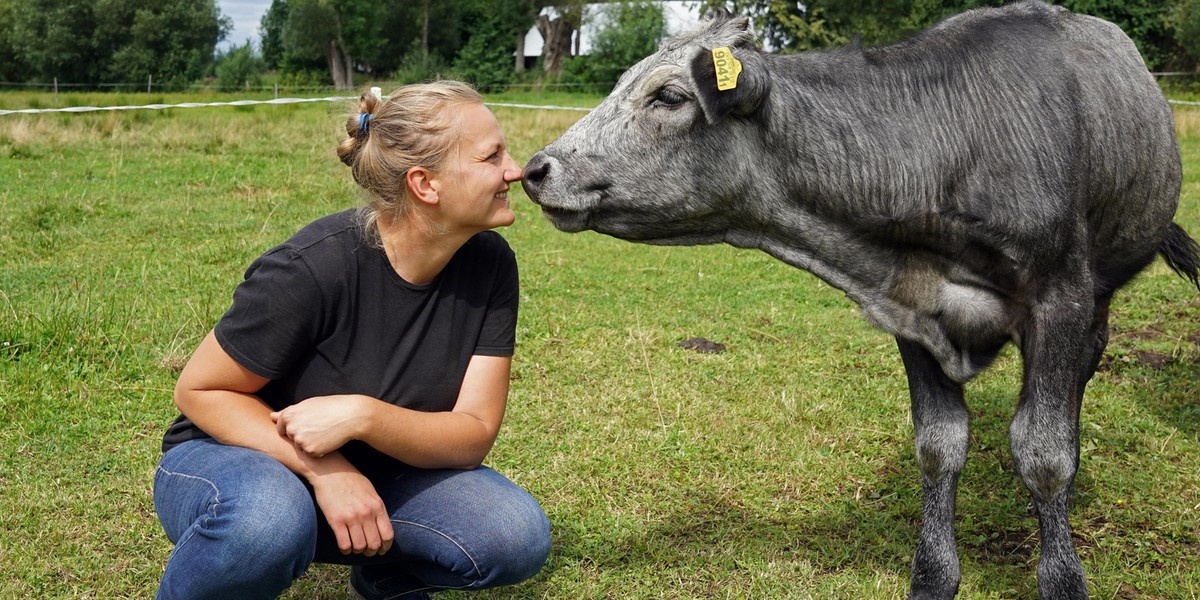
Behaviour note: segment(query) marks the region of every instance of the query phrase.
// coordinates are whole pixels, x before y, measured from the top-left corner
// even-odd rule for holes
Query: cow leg
[[[1077,411],[1080,409],[1085,388],[1095,373],[1102,358],[1107,345],[1109,334],[1108,324],[1110,296],[1097,300],[1088,339],[1092,344],[1091,352],[1089,360],[1084,366],[1079,378],[1076,396]]]
[[[968,412],[964,403],[962,385],[947,377],[934,357],[923,346],[897,337],[899,349],[907,374],[911,399],[917,462],[922,474],[923,500],[923,516],[920,537],[915,553],[911,576],[910,599],[950,599],[956,594],[960,580],[960,570],[954,535],[953,525],[958,477],[965,463],[968,443]]]
[[[1093,373],[1103,348],[1099,341],[1106,338],[1097,326],[1092,295],[1068,292],[1059,294],[1046,293],[1047,301],[1035,307],[1030,326],[1023,333],[1021,347],[1025,368],[1021,399],[1010,428],[1010,438],[1016,470],[1030,491],[1039,522],[1041,541],[1041,554],[1037,571],[1040,597],[1044,600],[1086,599],[1088,595],[1082,564],[1074,548],[1068,516],[1070,494],[1079,459],[1079,416],[1083,386]],[[1090,291],[1090,285],[1074,287]]]
[[[1092,345],[1089,357],[1082,370],[1078,379],[1075,400],[1077,414],[1081,414],[1081,409],[1085,388],[1094,375],[1101,361],[1108,342],[1109,334],[1108,323],[1111,296],[1097,300],[1089,336],[1085,341],[1090,341]],[[1073,479],[1068,494],[1070,500],[1074,495]],[[1078,463],[1078,447],[1076,453],[1076,463]]]

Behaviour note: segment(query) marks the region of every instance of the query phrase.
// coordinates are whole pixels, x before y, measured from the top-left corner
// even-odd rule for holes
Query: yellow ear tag
[[[740,61],[735,58],[727,47],[719,47],[712,50],[713,59],[717,82],[717,87],[719,91],[724,91],[736,88],[738,75],[742,72],[742,65]]]

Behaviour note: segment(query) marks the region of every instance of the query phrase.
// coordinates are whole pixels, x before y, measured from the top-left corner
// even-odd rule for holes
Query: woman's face
[[[437,186],[443,220],[441,225],[450,230],[473,232],[509,225],[516,219],[507,196],[511,183],[520,180],[523,172],[508,152],[504,137],[497,121],[488,108],[481,104],[466,104],[457,107],[461,137],[458,150],[447,159],[447,163],[433,178]]]

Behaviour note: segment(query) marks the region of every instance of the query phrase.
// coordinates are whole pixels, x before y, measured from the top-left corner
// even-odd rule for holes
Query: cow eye
[[[687,96],[681,91],[673,87],[664,87],[657,92],[653,99],[655,104],[669,107],[673,107],[683,103],[687,100]]]

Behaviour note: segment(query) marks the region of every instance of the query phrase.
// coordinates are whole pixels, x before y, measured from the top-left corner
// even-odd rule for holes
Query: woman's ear
[[[425,204],[435,205],[439,202],[439,198],[436,184],[432,173],[424,167],[412,167],[407,171],[405,179],[409,191],[414,199]]]

